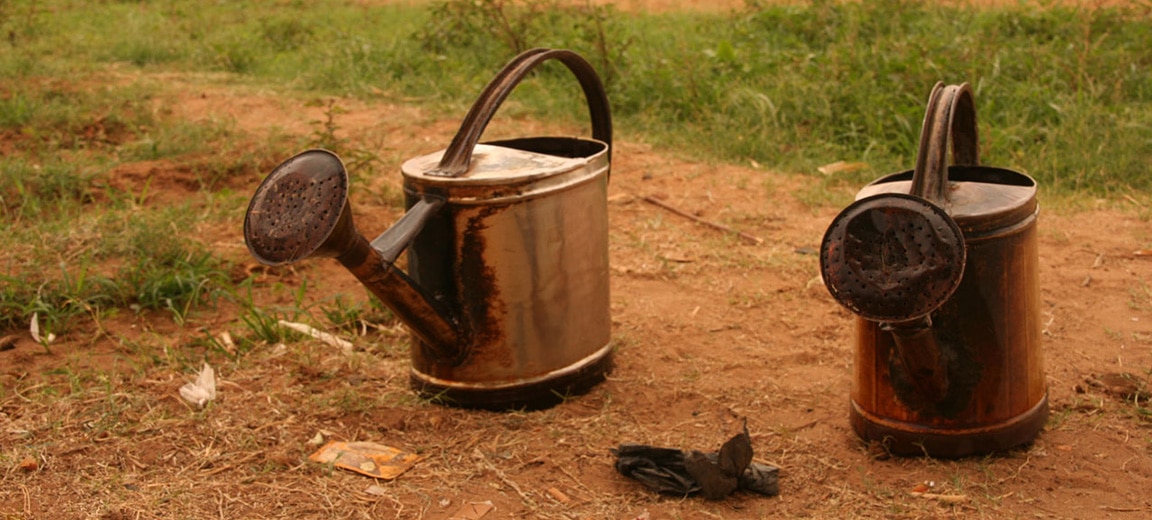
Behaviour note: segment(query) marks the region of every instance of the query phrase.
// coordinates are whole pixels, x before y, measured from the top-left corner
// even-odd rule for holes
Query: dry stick
[[[1151,510],[1150,508],[1125,508],[1109,506],[1101,506],[1099,508],[1107,511],[1118,512],[1143,512]]]
[[[523,501],[533,509],[538,509],[538,506],[535,501],[530,498],[515,482],[508,478],[505,474],[490,463],[484,460],[485,465],[496,474],[499,479],[519,494]]]
[[[754,236],[734,229],[721,224],[703,219],[649,196],[644,196],[640,198],[647,202],[704,225],[715,229],[734,234],[757,245],[764,243],[763,239]]]

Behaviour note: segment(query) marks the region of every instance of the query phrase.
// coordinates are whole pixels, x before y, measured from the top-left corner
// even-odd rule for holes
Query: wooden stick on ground
[[[730,227],[714,222],[706,220],[674,207],[650,196],[642,196],[642,200],[694,221],[703,225],[725,232],[734,234],[750,242],[758,245],[764,243],[763,239],[754,236],[734,229]]]

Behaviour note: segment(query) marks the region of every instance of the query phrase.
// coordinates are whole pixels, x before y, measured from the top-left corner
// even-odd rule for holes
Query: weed
[[[321,101],[311,101],[308,106],[324,106],[323,119],[310,121],[313,130],[308,140],[308,147],[327,149],[341,156],[348,170],[358,172],[353,179],[360,180],[372,178],[377,171],[376,167],[383,162],[376,153],[355,145],[350,138],[336,135],[341,130],[336,121],[337,116],[348,113],[347,109],[337,104],[335,98]]]
[[[300,334],[284,327],[279,324],[280,320],[290,321],[296,318],[292,313],[270,309],[265,309],[255,306],[248,306],[240,318],[251,334],[247,337],[241,339],[240,344],[250,349],[255,342],[262,342],[267,344],[286,343],[302,337]]]
[[[225,273],[219,266],[219,261],[206,252],[189,252],[183,256],[156,261],[150,258],[141,258],[133,268],[122,270],[122,276],[127,282],[132,293],[133,308],[153,310],[162,309],[171,312],[176,322],[183,325],[192,309],[203,304],[214,305],[223,293],[223,285],[226,278]]]
[[[91,201],[91,175],[80,170],[76,166],[55,162],[44,164],[35,164],[21,158],[12,158],[0,161],[0,210],[4,211],[5,216],[13,221],[39,218],[47,212],[57,213],[79,204]]]
[[[335,295],[332,306],[321,305],[320,308],[330,324],[338,330],[355,335],[362,335],[369,323],[366,318],[366,311],[363,304],[358,302],[348,303],[343,295]]]
[[[1130,295],[1130,299],[1128,303],[1129,308],[1139,311],[1152,310],[1152,287],[1145,281],[1141,279],[1137,284],[1130,286],[1128,290]]]

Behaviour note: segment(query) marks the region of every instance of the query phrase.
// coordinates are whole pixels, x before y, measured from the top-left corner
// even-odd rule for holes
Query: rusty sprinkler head
[[[862,199],[845,208],[833,221],[823,239],[820,258],[822,276],[830,292],[839,303],[865,319],[884,322],[903,322],[926,316],[945,302],[957,288],[963,276],[966,254],[962,232],[945,210],[923,198],[902,194],[884,194]]]
[[[348,174],[341,160],[332,152],[317,149],[303,152],[287,160],[272,171],[259,187],[251,200],[245,219],[244,234],[247,246],[256,259],[267,265],[281,265],[312,257],[335,257],[348,250],[359,235],[352,223],[348,202]]]

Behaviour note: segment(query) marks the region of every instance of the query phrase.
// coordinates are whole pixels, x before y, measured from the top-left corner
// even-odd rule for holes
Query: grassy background
[[[241,207],[248,195],[217,186],[220,176],[258,175],[305,143],[287,143],[255,149],[226,124],[190,124],[149,108],[160,89],[148,82],[109,81],[108,71],[221,73],[220,80],[309,94],[362,97],[417,104],[459,115],[486,81],[516,52],[538,46],[574,49],[597,65],[609,90],[618,136],[708,160],[760,163],[771,170],[808,173],[837,160],[866,162],[870,167],[823,182],[854,186],[913,164],[925,99],[935,81],[973,83],[976,94],[984,162],[1033,174],[1047,193],[1073,197],[1146,196],[1152,188],[1152,32],[1149,6],[1096,9],[1007,7],[984,11],[900,0],[769,5],[753,1],[728,15],[675,12],[644,14],[567,3],[454,0],[414,5],[341,1],[254,2],[0,0],[0,217],[3,223],[0,329],[22,327],[38,312],[49,330],[63,330],[74,315],[99,318],[108,312],[166,310],[181,322],[189,310],[234,292],[223,274],[230,268],[182,230],[195,228],[188,220],[233,218],[231,213],[176,208],[139,212],[140,195],[104,185],[104,174],[120,163],[172,158],[197,169],[206,198],[187,205]],[[566,70],[551,64],[513,94],[537,115],[583,121],[582,102]],[[248,300],[253,324],[268,321]],[[334,136],[322,131],[311,137],[319,143]],[[93,187],[108,196],[94,201]]]
[[[758,5],[757,1],[732,14],[681,13],[639,14],[551,3],[451,0],[412,6],[330,1],[310,2],[6,2],[3,13],[4,49],[0,72],[10,82],[98,70],[112,64],[151,70],[216,71],[235,73],[235,80],[352,96],[384,95],[458,110],[515,52],[535,46],[572,48],[595,62],[607,82],[620,134],[726,161],[753,160],[777,169],[807,172],[834,160],[866,161],[875,167],[854,181],[905,168],[912,162],[925,99],[935,81],[974,84],[987,163],[1022,170],[1036,177],[1047,189],[1105,193],[1152,188],[1152,178],[1145,173],[1152,162],[1152,36],[1148,6],[1125,9],[1031,8],[1020,6],[985,11],[901,0],[853,2],[815,1],[803,6]],[[566,74],[558,65],[518,95],[542,113],[580,117]],[[1,127],[18,127],[43,118],[37,93],[29,92],[6,97],[0,112]]]

